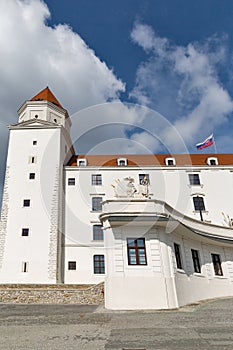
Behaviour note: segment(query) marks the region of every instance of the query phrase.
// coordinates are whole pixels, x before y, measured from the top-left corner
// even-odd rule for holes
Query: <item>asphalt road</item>
[[[6,350],[56,350],[100,350],[105,349],[118,350],[122,349],[171,350],[211,350],[233,350],[233,298],[219,300],[207,302],[173,311],[149,311],[109,312],[101,306],[61,305],[8,305],[0,304],[0,350]]]

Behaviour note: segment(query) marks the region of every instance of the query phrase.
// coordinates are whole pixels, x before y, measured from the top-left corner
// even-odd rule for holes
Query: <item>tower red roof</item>
[[[63,108],[59,101],[57,99],[54,95],[49,88],[50,87],[46,87],[46,88],[42,90],[30,100],[32,101],[36,101],[45,100],[50,102],[56,105],[61,108]]]

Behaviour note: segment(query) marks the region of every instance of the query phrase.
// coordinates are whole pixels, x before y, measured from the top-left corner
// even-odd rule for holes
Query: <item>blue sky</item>
[[[17,110],[21,104],[48,85],[71,115],[73,126],[72,136],[79,153],[181,153],[185,152],[196,153],[195,144],[202,141],[214,131],[218,153],[233,153],[232,125],[233,105],[233,4],[232,0],[80,0],[1,0],[0,5],[0,126],[1,151],[0,162],[0,185],[4,175],[8,133],[6,125],[17,122]],[[215,148],[211,147],[200,152],[214,152]]]

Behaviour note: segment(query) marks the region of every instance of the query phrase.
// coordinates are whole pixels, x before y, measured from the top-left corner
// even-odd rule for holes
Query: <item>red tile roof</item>
[[[146,166],[165,166],[165,159],[170,157],[175,158],[176,164],[178,166],[191,166],[189,165],[203,166],[207,165],[207,158],[212,157],[217,157],[219,165],[233,165],[233,154],[176,154],[172,155],[168,154],[155,154],[137,155],[128,155],[82,155],[74,156],[69,160],[68,166],[77,166],[77,159],[83,158],[87,159],[88,166],[117,166],[117,158],[127,158],[127,166],[139,166],[137,167]]]
[[[62,105],[60,103],[54,95],[49,88],[50,87],[47,87],[41,91],[36,95],[32,98],[31,97],[31,101],[36,101],[45,100],[50,102],[54,104],[63,109]]]

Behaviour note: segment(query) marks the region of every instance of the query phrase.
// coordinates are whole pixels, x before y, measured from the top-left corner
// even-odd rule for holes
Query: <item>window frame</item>
[[[75,261],[68,261],[68,270],[71,271],[69,270],[73,271],[76,271],[77,269],[77,262]]]
[[[29,228],[22,228],[21,232],[21,236],[24,237],[28,237],[29,235]]]
[[[199,251],[195,249],[191,249],[191,252],[193,264],[193,268],[195,273],[201,273],[201,269],[200,258]]]
[[[93,256],[93,273],[96,274],[105,274],[105,255],[103,254],[96,254],[94,255]]]
[[[128,165],[128,161],[127,158],[118,158],[117,161],[117,165],[121,167],[127,166]]]
[[[147,266],[147,262],[146,245],[146,241],[144,237],[139,237],[141,238],[127,238],[127,249],[128,265],[131,266]],[[143,241],[143,245],[139,245],[137,241],[141,240]],[[134,249],[135,253],[133,258],[133,256],[130,252],[131,250],[133,251]],[[143,257],[144,261],[143,263],[141,262],[140,261],[141,257]],[[132,242],[133,240],[134,244],[134,245],[129,244],[129,242]],[[140,250],[143,250],[143,254],[141,256]],[[135,263],[132,262],[133,259],[135,259]]]
[[[23,207],[30,207],[31,205],[31,200],[29,199],[23,199]]]
[[[103,197],[99,196],[94,196],[96,197],[92,197],[92,211],[95,212],[101,212],[102,210],[102,205]]]
[[[102,174],[92,174],[91,177],[91,182],[93,186],[102,186]]]
[[[218,158],[216,157],[208,157],[207,160],[207,164],[210,166],[217,166],[218,164]],[[211,163],[215,162],[214,163],[214,164]]]
[[[211,253],[211,257],[214,271],[216,277],[217,276],[223,276],[223,274],[222,263],[220,254],[215,253]]]
[[[188,173],[189,180],[189,184],[192,186],[199,186],[201,185],[200,178],[199,174],[197,173],[190,173],[189,175]]]
[[[196,212],[204,211],[205,213],[206,209],[205,206],[204,197],[202,196],[197,195],[192,197],[193,201],[194,209]],[[200,207],[200,202],[202,204]],[[197,203],[198,201],[199,203]]]
[[[29,180],[35,180],[35,175],[37,174],[33,173],[29,173]]]
[[[166,158],[165,159],[165,165],[168,166],[176,166],[176,161],[174,157],[168,157]],[[172,164],[169,163],[173,162],[172,163]]]
[[[181,252],[181,248],[180,244],[179,244],[175,242],[174,243],[174,251],[176,262],[177,269],[183,270],[183,265]]]
[[[76,180],[75,178],[68,178],[67,185],[70,186],[75,186]]]
[[[93,227],[93,241],[103,241],[104,239],[103,230],[103,226],[100,224],[94,224]]]

